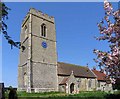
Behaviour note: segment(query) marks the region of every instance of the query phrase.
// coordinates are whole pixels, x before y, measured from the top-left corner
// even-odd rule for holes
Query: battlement
[[[40,11],[35,9],[36,8],[30,8],[29,11],[24,19],[22,23],[23,23],[22,26],[27,19],[29,16],[29,14],[31,14],[35,16],[39,17],[43,19],[54,23],[54,17],[53,16],[49,16],[49,15],[44,13]]]

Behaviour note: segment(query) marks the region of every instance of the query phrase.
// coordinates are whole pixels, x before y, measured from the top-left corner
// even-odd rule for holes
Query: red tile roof
[[[103,72],[96,70],[92,70],[97,77],[97,80],[106,81],[106,76]]]
[[[60,84],[61,85],[66,84],[66,83],[68,79],[68,77],[65,77]]]

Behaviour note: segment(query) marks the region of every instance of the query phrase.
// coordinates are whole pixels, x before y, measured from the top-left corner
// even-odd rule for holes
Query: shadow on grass
[[[120,99],[120,94],[108,94],[110,95],[106,95],[105,99]]]

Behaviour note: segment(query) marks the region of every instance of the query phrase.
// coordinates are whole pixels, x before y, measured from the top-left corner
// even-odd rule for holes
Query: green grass
[[[73,95],[75,96],[85,98],[98,99],[104,99],[105,97],[108,93],[99,91],[92,91],[90,92],[81,92],[78,94]]]
[[[18,99],[33,99],[33,97],[36,98],[40,97],[43,98],[53,97],[66,96],[67,94],[66,93],[54,92],[50,92],[36,93],[31,93],[21,92],[17,92],[17,96],[20,98]],[[10,92],[5,92],[5,97],[8,97],[8,93]],[[27,98],[25,98],[25,97],[26,97]],[[31,97],[32,98],[30,98],[30,97]]]
[[[105,93],[107,92],[96,91],[92,91],[90,92],[81,92],[78,94],[69,94],[58,92],[51,92],[37,93],[31,93],[21,92],[17,92],[18,98],[19,99],[49,99],[47,98],[52,99],[74,99],[72,98],[77,99],[79,99],[77,98],[82,99],[104,99],[108,98],[109,99],[113,99],[108,97],[110,97],[114,95],[120,95],[120,91],[115,92],[115,94]],[[6,97],[8,97],[8,92],[6,92]]]
[[[65,96],[66,94],[65,93],[55,92],[50,92],[36,93],[31,93],[21,92],[16,93],[18,94],[18,97],[44,97],[57,96]]]

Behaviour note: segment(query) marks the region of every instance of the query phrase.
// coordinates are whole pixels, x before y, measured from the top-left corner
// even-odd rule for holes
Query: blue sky
[[[109,49],[107,43],[108,42],[100,42],[95,40],[94,37],[99,35],[99,32],[97,26],[97,22],[99,22],[104,16],[104,14],[103,3],[97,2],[91,3],[93,2],[85,3],[80,2],[78,3],[51,3],[46,3],[40,2],[32,3],[29,2],[25,3],[6,3],[6,4],[10,9],[11,7],[11,11],[9,11],[9,19],[6,21],[8,26],[8,32],[11,37],[16,41],[19,41],[20,37],[20,32],[22,20],[23,20],[28,11],[31,7],[41,11],[48,14],[48,15],[53,16],[55,17],[56,29],[57,45],[58,61],[60,61],[79,65],[84,66],[86,66],[87,62],[90,68],[91,68],[96,65],[94,61],[93,60],[96,56],[94,55],[93,50],[94,48],[106,51]],[[19,51],[16,47],[11,50],[10,44],[9,46],[7,42],[3,37],[2,42],[2,51],[3,49],[2,56],[2,79],[5,84],[5,86],[17,86],[17,79],[19,59]],[[116,9],[118,6],[117,2],[112,5]]]

